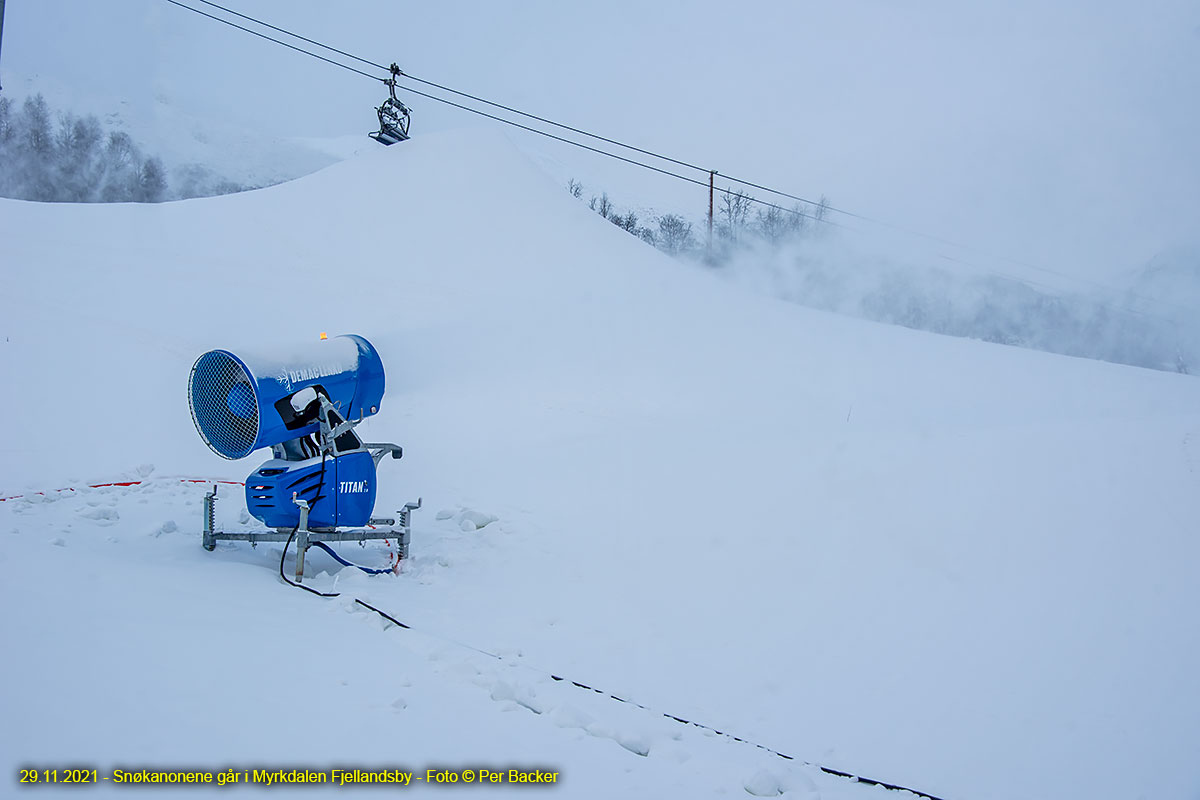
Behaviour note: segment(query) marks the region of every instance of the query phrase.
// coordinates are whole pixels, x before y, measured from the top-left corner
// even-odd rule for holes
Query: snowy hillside
[[[954,800],[1026,798],[1195,798],[1200,792],[1200,633],[1196,632],[1197,490],[1200,486],[1200,382],[1192,378],[875,325],[756,296],[665,257],[587,211],[497,135],[462,130],[377,149],[294,182],[239,195],[156,205],[43,205],[1,200],[0,375],[13,407],[0,449],[0,497],[1,555],[5,680],[0,691],[0,752],[11,775],[21,766],[174,767],[276,766],[535,767],[561,773],[556,795],[575,798],[784,797],[865,800],[904,796],[820,772],[805,760]],[[194,358],[213,347],[261,351],[315,340],[322,332],[363,334],[380,349],[389,377],[381,414],[363,423],[367,438],[402,443],[406,458],[381,465],[380,512],[421,496],[411,559],[402,574],[368,577],[315,555],[312,585],[344,593],[324,601],[280,583],[278,546],[201,548],[199,478],[241,481],[260,461],[222,462],[195,435],[183,390]],[[221,488],[220,524],[249,527],[235,485]],[[386,626],[353,599],[383,608],[413,630]],[[387,564],[387,547],[346,551],[362,563]],[[86,489],[122,479],[138,485]]]
[[[51,78],[6,75],[5,94],[17,109],[25,99],[42,94],[53,109],[78,116],[96,115],[106,136],[114,132],[127,133],[151,155],[161,158],[167,169],[172,197],[195,196],[195,192],[224,183],[248,187],[272,185],[313,172],[363,148],[361,144],[341,140],[299,139],[292,136],[266,135],[217,118],[199,118],[187,108],[187,103],[163,88],[139,102],[90,92],[82,93]]]

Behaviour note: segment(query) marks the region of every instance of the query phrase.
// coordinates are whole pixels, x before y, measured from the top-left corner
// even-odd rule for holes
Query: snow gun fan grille
[[[193,420],[199,433],[209,447],[220,456],[232,460],[246,456],[254,450],[259,430],[258,402],[252,378],[240,362],[224,351],[212,351],[201,356],[193,366],[189,380],[189,403]]]

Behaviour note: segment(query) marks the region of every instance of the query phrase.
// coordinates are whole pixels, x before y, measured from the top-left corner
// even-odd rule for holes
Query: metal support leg
[[[304,569],[305,555],[309,545],[308,531],[298,531],[297,540],[296,571],[295,576],[296,583],[302,582]]]
[[[421,498],[415,503],[407,503],[399,513],[400,530],[398,534],[398,561],[406,560],[409,556],[409,548],[411,537],[411,513],[421,507]]]
[[[215,540],[213,536],[215,524],[215,501],[217,493],[217,486],[213,485],[213,490],[205,495],[203,503],[203,510],[204,524],[202,542],[203,547],[210,552],[215,549]]]
[[[296,532],[297,550],[295,579],[297,583],[302,582],[303,578],[305,555],[309,545],[308,517],[310,508],[308,502],[293,495],[293,502],[300,508],[300,521]]]
[[[411,533],[409,527],[404,527],[400,532],[397,539],[398,545],[397,561],[402,561],[407,560],[409,556],[409,548],[411,537]]]

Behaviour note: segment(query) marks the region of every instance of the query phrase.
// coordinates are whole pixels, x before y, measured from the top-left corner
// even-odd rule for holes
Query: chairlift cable
[[[248,15],[239,12],[209,0],[194,0],[227,13],[305,42],[322,48],[370,66],[387,71],[390,67],[369,60],[309,38]]]
[[[597,148],[482,111],[450,100],[409,87],[402,87],[401,90],[467,111],[508,125],[634,165],[642,167],[697,185],[708,187],[708,182],[692,178],[658,167]],[[170,3],[247,32],[297,51],[372,79],[386,82],[386,80],[296,46],[195,8],[177,0],[165,0]],[[781,209],[793,213],[798,213],[788,209]],[[201,3],[209,0],[196,0]]]
[[[648,150],[562,123],[413,75],[401,70],[399,76],[446,92],[562,129],[706,174],[714,171],[695,164]],[[389,67],[234,10],[210,0],[194,0],[272,30],[387,72]],[[407,87],[402,88],[407,91],[543,135],[641,166],[648,165],[531,128]],[[377,78],[340,63],[200,10],[186,5],[178,0],[166,0],[174,4],[269,40],[376,79]],[[813,205],[822,205],[818,202],[723,175],[724,180],[749,186]],[[662,173],[707,187],[706,182],[664,171]],[[860,215],[826,205],[828,210],[856,217]],[[797,213],[792,209],[774,206],[790,213]],[[771,205],[765,201],[749,198],[755,202]]]
[[[705,173],[720,174],[724,182],[745,186],[893,230],[1059,277],[1072,282],[1089,284],[1096,288],[1117,291],[1114,287],[1086,277],[1073,276],[1025,261],[991,253],[979,248],[823,203],[747,180],[728,175],[527,112],[406,73],[401,70],[397,76],[511,113],[673,164]],[[404,85],[401,90],[548,138],[703,187],[709,187],[708,181],[697,179],[542,130]],[[387,83],[389,79],[381,78],[359,69],[175,0],[165,0],[172,4],[312,57],[371,79]],[[259,25],[364,64],[384,70],[388,67],[234,10],[210,0],[193,0]],[[858,233],[863,231],[829,219],[748,195],[744,195],[749,202]],[[1009,275],[949,256],[941,256],[947,260],[976,268],[1005,279],[1054,289],[1048,285]],[[1127,292],[1128,297],[1163,307],[1188,310],[1176,303]],[[1161,319],[1153,314],[1097,301],[1101,307]]]
[[[361,70],[299,47],[217,16],[210,14],[200,9],[187,5],[179,0],[165,0],[169,3],[225,24],[296,51],[371,79],[380,81],[384,80]]]

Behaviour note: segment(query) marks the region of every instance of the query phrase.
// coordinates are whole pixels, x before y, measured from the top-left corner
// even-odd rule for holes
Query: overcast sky
[[[902,4],[880,0],[696,2],[466,2],[402,3],[371,0],[335,4],[313,0],[228,0],[224,4],[385,64],[395,59],[410,73],[807,197],[826,194],[841,208],[1076,275],[1106,279],[1140,265],[1162,249],[1200,240],[1200,1],[913,0]],[[284,129],[304,137],[370,131],[382,86],[197,16],[160,0],[7,0],[0,76],[69,82],[75,89],[150,104],[155,97],[264,132]],[[608,183],[614,196],[704,209],[705,194],[550,148],[546,153]],[[414,134],[481,123],[463,113],[412,97]]]

